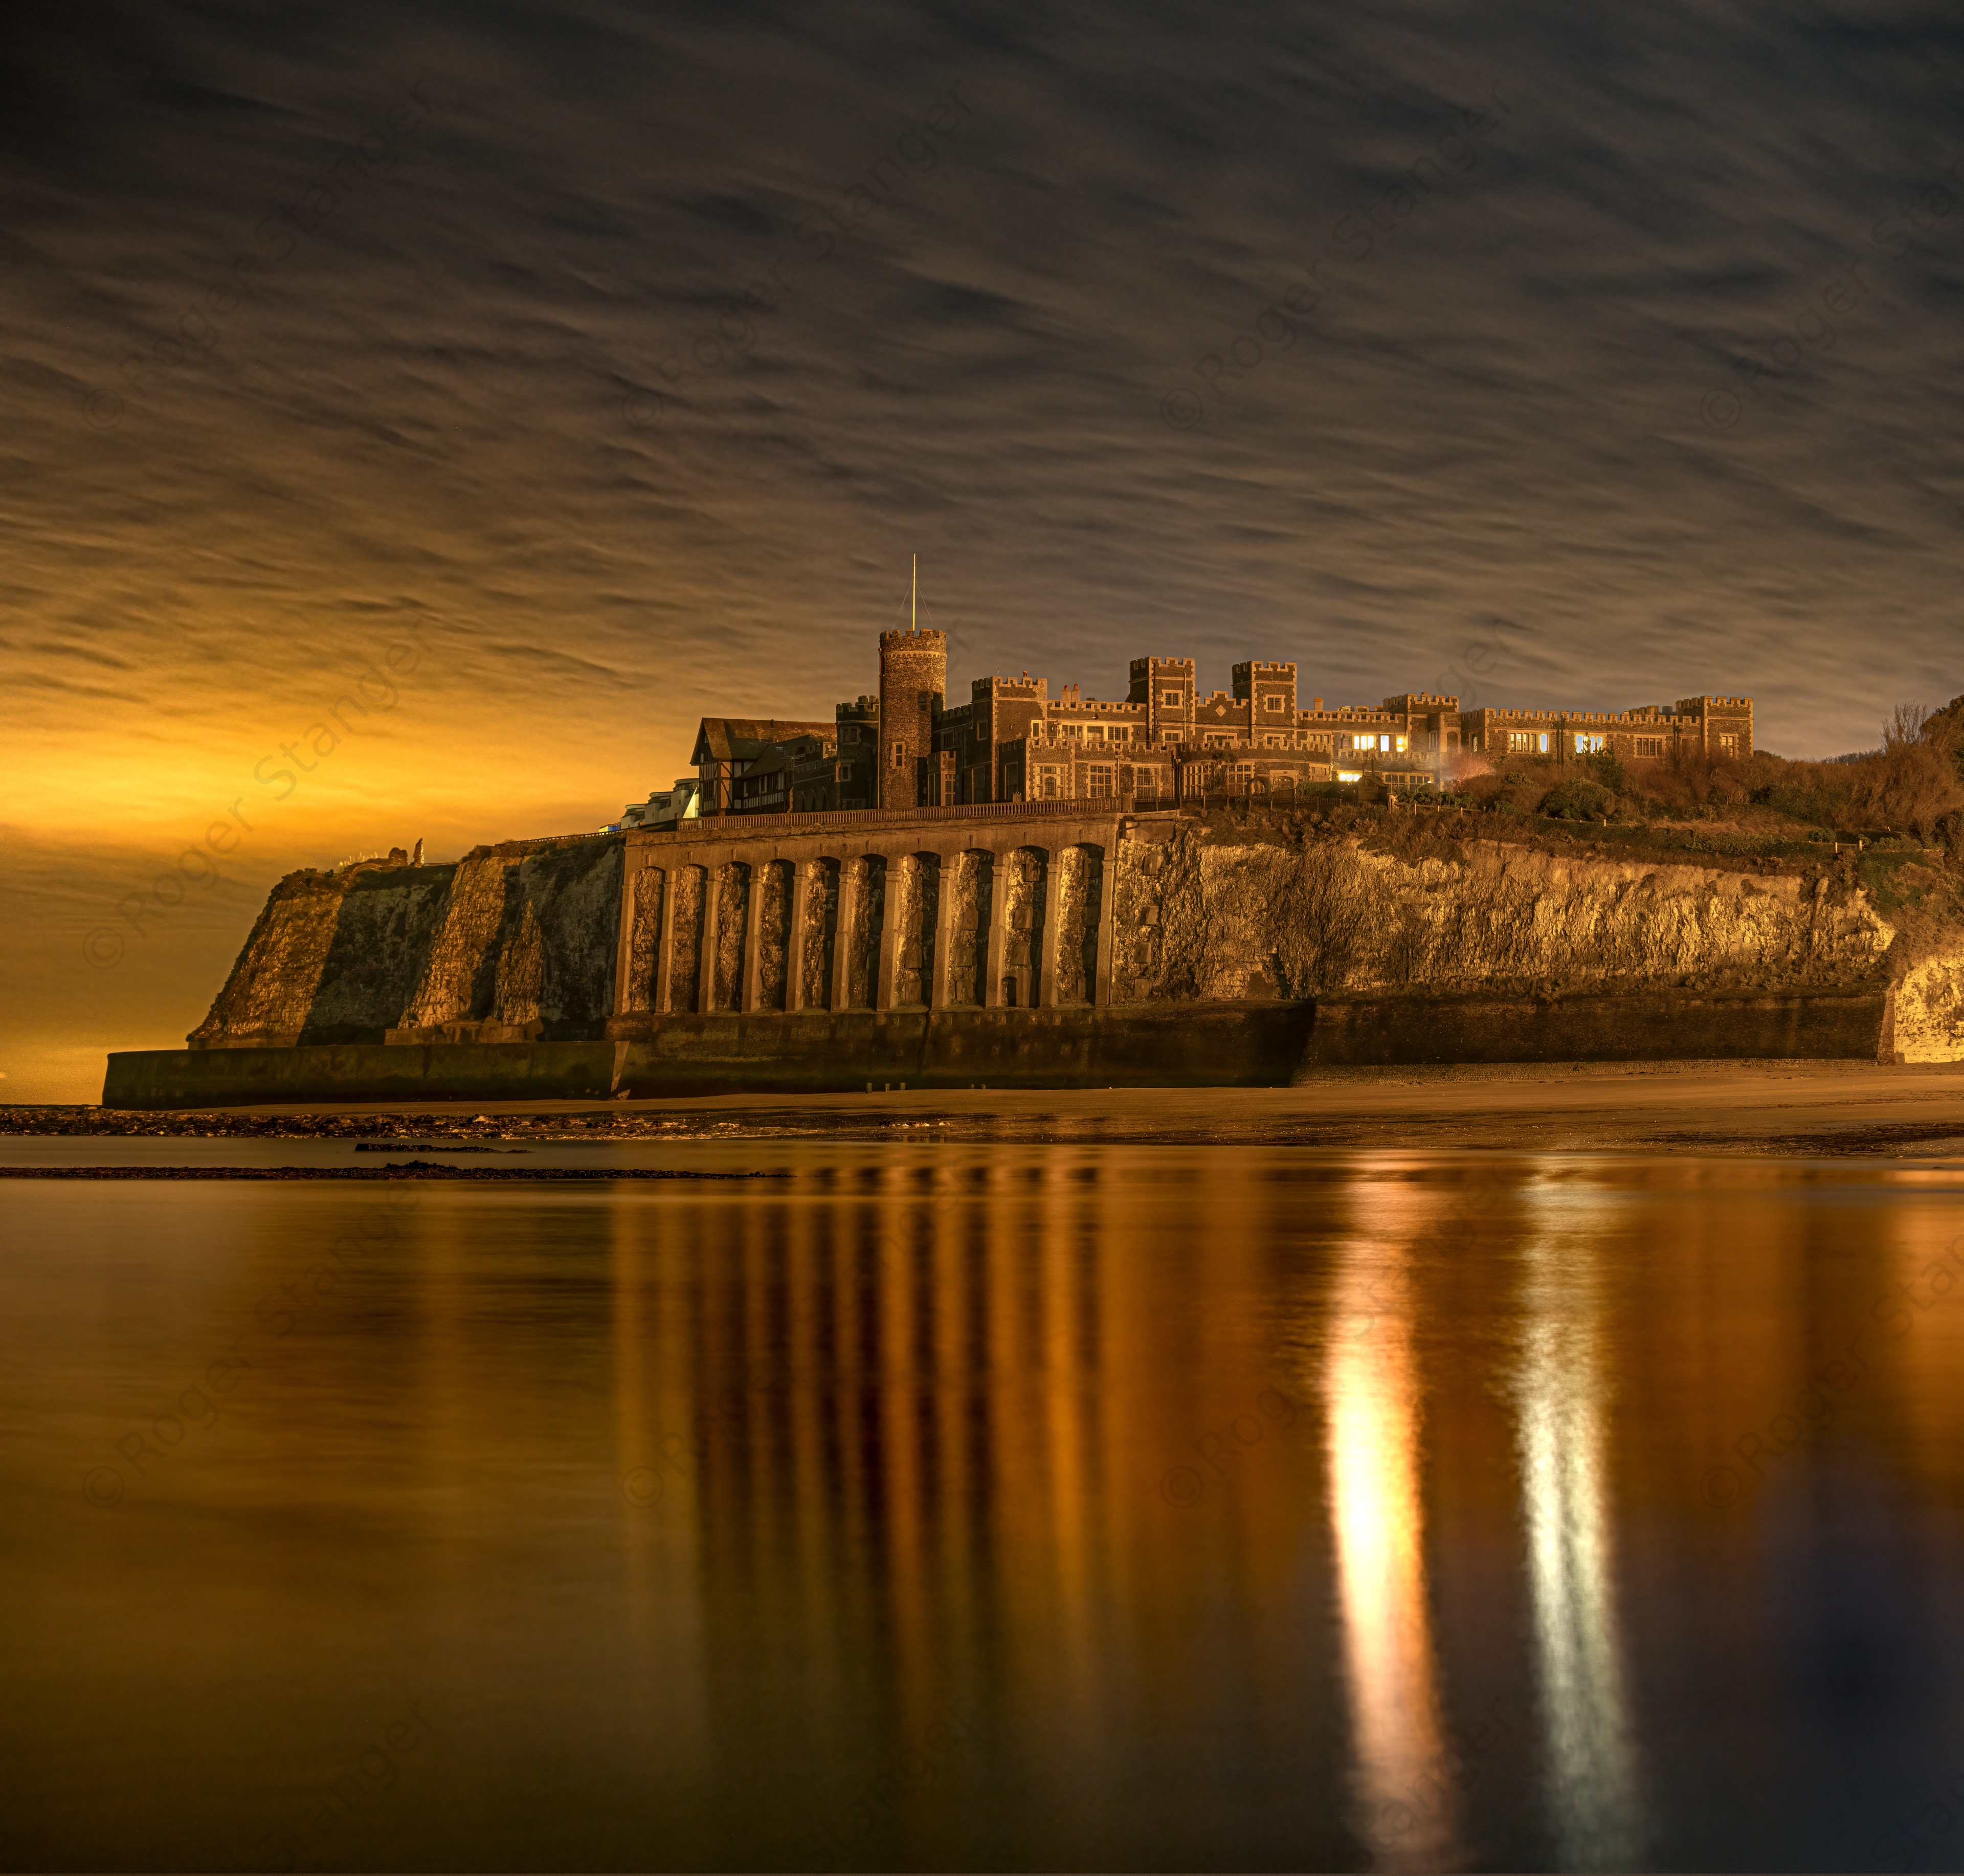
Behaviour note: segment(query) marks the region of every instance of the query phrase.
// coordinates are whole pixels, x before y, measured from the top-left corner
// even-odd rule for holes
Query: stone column
[[[714,1010],[720,905],[720,865],[716,862],[705,861],[702,909],[697,1007],[698,1013],[708,1013]]]
[[[1045,907],[1036,1005],[1042,1008],[1055,1008],[1057,1002],[1057,964],[1061,938],[1061,846],[1049,848],[1045,864]]]
[[[926,1000],[932,1009],[942,1009],[949,1005],[952,986],[952,950],[957,882],[966,855],[958,850],[955,854],[937,855],[939,890],[934,944],[932,983]]]
[[[640,870],[629,860],[624,861],[617,945],[616,974],[609,1015],[616,1018],[627,1014],[635,930],[640,889]]]
[[[802,1008],[802,978],[811,871],[818,862],[804,861],[793,862],[789,930],[786,949],[786,1014],[793,1013]]]
[[[887,857],[880,944],[874,973],[874,1009],[884,1011],[891,1009],[897,959],[900,922],[907,874],[902,862],[904,856],[891,855]]]
[[[836,913],[831,1008],[834,1012],[849,1008],[850,984],[850,962],[859,914],[858,876],[849,858],[842,857],[839,862],[839,896]]]
[[[1090,999],[1095,1005],[1108,1005],[1111,1002],[1115,943],[1117,855],[1119,845],[1115,830],[1112,842],[1104,851],[1100,874],[1100,898],[1097,928],[1096,974]]]
[[[982,1001],[986,1008],[1002,1008],[1008,923],[1008,877],[1016,849],[1013,846],[1007,851],[990,854],[991,892],[990,919],[985,951],[987,976]]]
[[[744,1012],[754,1012],[758,1007],[760,993],[760,949],[761,912],[764,897],[763,881],[769,861],[756,861],[750,865],[744,928],[743,953],[739,980],[739,1009]]]
[[[656,946],[653,1000],[653,1010],[658,1017],[669,1014],[677,880],[682,869],[672,864],[665,869],[663,910]]]

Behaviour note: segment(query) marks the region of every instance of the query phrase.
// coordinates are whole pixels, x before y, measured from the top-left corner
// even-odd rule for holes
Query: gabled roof
[[[834,723],[778,719],[746,719],[707,717],[701,718],[690,762],[697,766],[708,760],[724,761],[755,758],[778,743],[804,734],[834,735],[836,729]]]

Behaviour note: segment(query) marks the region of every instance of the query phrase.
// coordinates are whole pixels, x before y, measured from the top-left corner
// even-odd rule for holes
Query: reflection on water
[[[1935,1276],[1964,1225],[1964,1173],[1751,1164],[987,1145],[908,1148],[775,1140],[678,1149],[676,1164],[788,1169],[785,1181],[637,1188],[10,1185],[0,1332],[0,1637],[7,1661],[5,1857],[12,1867],[303,1868],[1846,1867],[1949,1776],[1964,1725],[1959,1409],[1964,1403],[1964,1291]],[[1845,1385],[1820,1379],[1857,1337]]]
[[[1340,1251],[1332,1310],[1342,1330],[1333,1340],[1326,1381],[1330,1502],[1359,1797],[1359,1834],[1391,1869],[1459,1867],[1462,1859],[1454,1828],[1455,1796],[1447,1758],[1430,1617],[1421,1469],[1423,1452],[1410,1286],[1411,1247],[1398,1214],[1410,1208],[1407,1195],[1393,1193],[1385,1205],[1391,1235],[1384,1243],[1354,1239]]]
[[[1552,1219],[1523,1246],[1526,1274],[1519,1305],[1524,1345],[1515,1390],[1534,1626],[1535,1666],[1544,1740],[1543,1779],[1559,1864],[1567,1869],[1630,1868],[1641,1861],[1633,1764],[1616,1599],[1612,1515],[1604,1478],[1606,1360],[1602,1287],[1590,1255],[1584,1214],[1582,1233],[1567,1236]]]

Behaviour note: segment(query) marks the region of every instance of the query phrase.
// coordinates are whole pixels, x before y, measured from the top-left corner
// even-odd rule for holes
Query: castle
[[[1375,781],[1401,791],[1436,787],[1460,754],[1540,755],[1564,765],[1606,752],[1626,761],[1665,760],[1686,748],[1710,755],[1747,756],[1754,749],[1751,698],[1703,695],[1620,712],[1460,707],[1456,696],[1404,692],[1373,706],[1300,704],[1295,664],[1247,660],[1233,667],[1231,690],[1199,694],[1192,659],[1134,658],[1123,700],[1088,698],[1072,683],[1052,699],[1047,680],[995,676],[974,680],[968,702],[950,707],[946,700],[946,635],[912,627],[881,633],[879,692],[836,705],[833,721],[703,717],[690,758],[696,774],[625,811],[619,826],[663,827],[692,817],[1110,799],[1150,807],[1222,794],[1285,796],[1313,784]]]

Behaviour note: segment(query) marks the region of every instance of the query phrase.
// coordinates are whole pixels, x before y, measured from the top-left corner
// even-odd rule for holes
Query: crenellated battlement
[[[1231,665],[1231,688],[1201,690],[1194,658],[1147,655],[1128,660],[1128,690],[1118,699],[1090,697],[1080,683],[1001,674],[971,680],[968,698],[952,708],[946,697],[947,633],[913,626],[879,633],[880,695],[839,707],[837,745],[733,752],[701,797],[719,812],[751,814],[1102,800],[1125,795],[1169,803],[1195,791],[1276,794],[1338,781],[1337,763],[1399,777],[1402,789],[1415,772],[1445,783],[1462,753],[1532,754],[1564,765],[1603,754],[1657,761],[1689,746],[1722,758],[1752,753],[1752,700],[1712,694],[1619,710],[1463,705],[1456,694],[1394,692],[1378,704],[1298,705],[1297,662],[1247,657]]]

